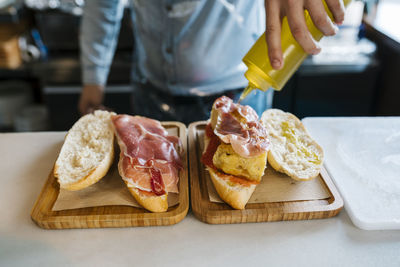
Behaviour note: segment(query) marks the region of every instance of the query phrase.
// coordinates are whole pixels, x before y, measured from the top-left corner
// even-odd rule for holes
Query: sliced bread
[[[271,142],[271,146],[267,156],[268,162],[275,170],[286,174],[296,180],[309,180],[316,177],[320,172],[323,162],[323,150],[319,144],[314,140],[311,137],[304,126],[298,118],[292,114],[278,109],[268,109],[262,115],[261,120],[267,129]]]
[[[114,113],[99,110],[94,112],[94,114],[89,114],[82,117],[74,124],[67,134],[65,140],[55,164],[54,171],[54,176],[57,178],[61,188],[69,190],[79,190],[87,187],[95,183],[105,176],[113,161],[114,155],[114,134],[110,118]]]

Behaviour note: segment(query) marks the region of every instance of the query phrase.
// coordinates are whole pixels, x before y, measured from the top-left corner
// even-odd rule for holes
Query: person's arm
[[[337,30],[337,26],[331,21],[324,8],[322,0],[265,0],[266,18],[266,38],[268,46],[268,52],[270,61],[273,68],[278,69],[282,68],[283,56],[282,58],[281,39],[281,25],[283,16],[287,16],[290,29],[294,37],[303,48],[306,53],[313,54],[317,54],[320,52],[320,48],[311,35],[306,25],[304,14],[304,9],[307,9],[315,25],[324,35],[328,36],[336,34]],[[336,24],[341,24],[344,19],[344,6],[342,0],[325,0],[329,9],[332,13]]]
[[[83,87],[78,106],[81,115],[89,113],[98,108],[104,108],[102,105],[104,92],[104,88],[106,83],[110,67],[114,54],[119,32],[121,19],[123,15],[123,2],[119,0],[86,0],[84,10],[81,22],[80,37],[81,61],[82,69]]]

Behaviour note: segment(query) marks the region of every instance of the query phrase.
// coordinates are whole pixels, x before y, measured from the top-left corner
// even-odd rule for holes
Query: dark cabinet
[[[282,90],[281,92],[276,92],[274,96],[274,107],[278,108],[294,113],[300,118],[310,116],[369,116],[374,115],[374,108],[376,104],[376,85],[380,68],[377,59],[371,58],[370,62],[364,66],[358,65],[350,66],[352,65],[321,65],[305,62]]]

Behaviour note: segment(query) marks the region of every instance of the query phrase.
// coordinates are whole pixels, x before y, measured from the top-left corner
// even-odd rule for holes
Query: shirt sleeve
[[[123,1],[119,0],[86,0],[80,28],[80,43],[83,84],[90,84],[105,85],[115,50],[118,39],[121,19],[123,15],[124,6]]]

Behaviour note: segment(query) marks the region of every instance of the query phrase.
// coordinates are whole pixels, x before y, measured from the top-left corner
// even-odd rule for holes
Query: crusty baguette
[[[66,135],[65,140],[55,164],[54,171],[54,176],[57,178],[61,188],[69,190],[79,190],[87,187],[95,183],[105,176],[113,161],[114,155],[114,134],[110,118],[113,113],[105,111],[95,111],[95,113],[86,115],[80,118],[73,126]]]
[[[126,181],[125,177],[122,177],[129,191],[138,203],[144,208],[152,212],[164,212],[168,210],[168,204],[167,193],[164,194],[160,196],[155,195],[154,193],[142,191],[131,185]],[[118,169],[121,176],[123,176],[124,172],[122,166],[122,157],[120,157],[120,160],[118,165]]]
[[[133,196],[140,205],[144,208],[152,212],[164,212],[168,210],[168,204],[167,193],[163,195],[159,196],[153,195],[149,195],[140,190],[136,188],[131,186],[125,181],[126,184],[128,189]]]
[[[212,168],[206,167],[206,170],[209,172],[211,180],[212,181],[217,192],[221,199],[233,208],[236,209],[244,209],[248,201],[255,190],[257,184],[251,184],[247,186],[237,183],[232,182],[222,178],[220,173]],[[204,139],[204,150],[206,149],[209,143],[209,139],[205,134]]]
[[[314,140],[311,137],[304,126],[298,118],[292,114],[278,109],[269,109],[264,112],[261,118],[262,122],[268,131],[271,142],[271,146],[267,156],[268,162],[275,170],[286,174],[296,180],[309,180],[319,175],[323,162],[323,151],[320,145]]]
[[[218,172],[211,168],[207,168],[210,175],[212,181],[217,192],[221,199],[231,206],[232,208],[237,209],[244,209],[248,201],[255,190],[257,184],[252,184],[248,186],[240,185],[242,184],[233,183],[225,179],[221,178]]]

